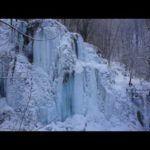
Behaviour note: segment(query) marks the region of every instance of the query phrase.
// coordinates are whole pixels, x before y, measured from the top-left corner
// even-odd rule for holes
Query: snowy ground
[[[110,121],[106,121],[106,120],[102,113],[101,116],[99,119],[100,120],[95,120],[91,119],[91,120],[87,117],[85,117],[81,115],[75,115],[70,118],[66,118],[68,119],[64,122],[54,122],[42,128],[37,129],[34,131],[142,131],[140,124],[138,128],[129,123],[125,124],[121,123],[117,118],[114,118]]]

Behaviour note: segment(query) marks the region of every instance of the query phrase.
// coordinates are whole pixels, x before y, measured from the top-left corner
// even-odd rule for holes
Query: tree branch
[[[48,39],[50,38],[44,39],[46,40],[36,39],[20,31],[15,27],[14,26],[7,23],[1,20],[0,21],[1,22],[6,25],[15,30],[19,33],[26,37],[30,38],[31,40],[40,41],[52,40],[56,38],[58,36],[56,35],[55,37]]]

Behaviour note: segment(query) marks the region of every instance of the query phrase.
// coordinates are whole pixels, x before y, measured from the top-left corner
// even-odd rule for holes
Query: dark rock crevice
[[[140,111],[137,111],[137,118],[141,125],[144,127],[144,117]]]
[[[24,40],[23,49],[25,56],[27,57],[29,62],[32,63],[33,63],[33,50],[34,40],[26,36],[24,36]],[[27,30],[26,28],[26,33],[25,34],[30,36],[33,37],[34,37],[35,33],[40,26],[41,25],[41,21],[35,21],[37,22],[28,23]],[[29,44],[30,44],[32,45],[28,47]]]

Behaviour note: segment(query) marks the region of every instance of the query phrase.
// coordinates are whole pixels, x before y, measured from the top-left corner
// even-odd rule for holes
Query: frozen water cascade
[[[76,47],[74,47],[76,54],[77,59],[78,57],[78,46],[77,41],[78,40],[74,39],[74,46]]]
[[[72,110],[74,106],[73,105],[73,100],[74,92],[73,94],[74,90],[73,88],[74,84],[74,72],[70,73],[66,72],[64,75],[62,85],[60,91],[60,97],[58,97],[57,106],[58,104],[58,109],[60,117],[60,119],[64,121],[67,117],[69,117],[73,114],[73,110]]]
[[[51,22],[45,21],[37,31],[34,37],[38,39],[44,40],[42,41],[35,41],[33,47],[33,54],[34,64],[38,66],[41,66],[45,71],[50,72],[51,72],[52,68],[57,60],[57,57],[59,53],[59,48],[58,48],[60,41],[60,39],[64,31],[55,23],[55,25],[51,25]],[[50,26],[50,27],[48,26],[49,24]],[[54,36],[54,40],[53,38]]]
[[[80,130],[84,131],[93,130],[143,130],[138,121],[136,121],[136,113],[138,109],[135,109],[133,104],[129,101],[129,97],[126,92],[126,89],[128,85],[128,77],[123,76],[123,67],[117,64],[112,65],[111,70],[107,66],[107,60],[104,59],[96,54],[96,47],[90,44],[84,42],[83,38],[78,34],[69,32],[63,25],[52,19],[44,19],[30,35],[37,40],[26,39],[21,36],[15,35],[16,39],[14,39],[19,46],[19,51],[16,53],[15,45],[8,48],[2,47],[10,51],[12,58],[8,61],[0,59],[0,70],[2,70],[1,60],[7,64],[8,71],[5,67],[5,69],[9,78],[5,82],[2,78],[5,75],[0,72],[0,101],[1,97],[5,98],[7,105],[13,109],[11,111],[14,115],[11,120],[12,124],[5,122],[1,125],[0,123],[0,129],[9,125],[10,131],[15,125],[15,130],[39,130],[37,129],[55,131],[61,130],[65,131]],[[27,33],[32,30],[32,26],[27,32],[28,25],[18,21],[17,25],[20,30]],[[28,60],[30,56],[33,56],[33,61]],[[32,23],[36,23],[36,18]],[[1,50],[0,46],[0,54],[2,54]],[[5,40],[1,42],[6,42]]]
[[[57,106],[59,117],[60,120],[64,120],[68,117],[72,115],[77,113],[85,115],[88,109],[87,105],[88,106],[93,106],[91,101],[92,99],[96,101],[97,91],[96,84],[95,69],[89,68],[84,67],[83,72],[79,73],[76,73],[75,66],[75,58],[74,58],[76,55],[76,59],[82,60],[86,60],[86,52],[84,49],[84,44],[83,40],[81,36],[77,34],[71,34],[68,32],[62,36],[58,35],[54,40],[38,42],[34,42],[34,64],[41,67],[42,68],[48,73],[50,77],[55,76],[55,72],[57,72],[58,76],[58,83],[56,86],[58,90],[54,92],[58,95],[56,96]],[[46,39],[47,34],[52,35],[58,32],[53,29],[51,33],[51,29],[48,30],[50,32],[47,32],[47,26],[46,27],[38,30],[35,37],[41,39]],[[57,45],[61,42],[58,40],[60,40],[64,41],[59,45]],[[72,46],[72,42],[73,44],[75,46]]]
[[[83,60],[84,62],[85,58],[85,52],[83,44],[83,40],[81,36],[79,35],[77,35],[76,48],[78,51],[78,59]]]

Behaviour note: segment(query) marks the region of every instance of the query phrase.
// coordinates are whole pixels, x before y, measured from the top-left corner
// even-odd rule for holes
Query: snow
[[[127,123],[127,125],[122,123],[118,119],[114,117],[111,122],[107,121],[103,115],[104,114],[99,114],[99,120],[94,120],[92,116],[90,120],[89,117],[86,117],[82,115],[74,115],[70,118],[68,118],[63,122],[52,122],[51,124],[47,125],[43,128],[37,129],[34,131],[143,131],[140,126],[138,127],[134,126],[131,124]]]

